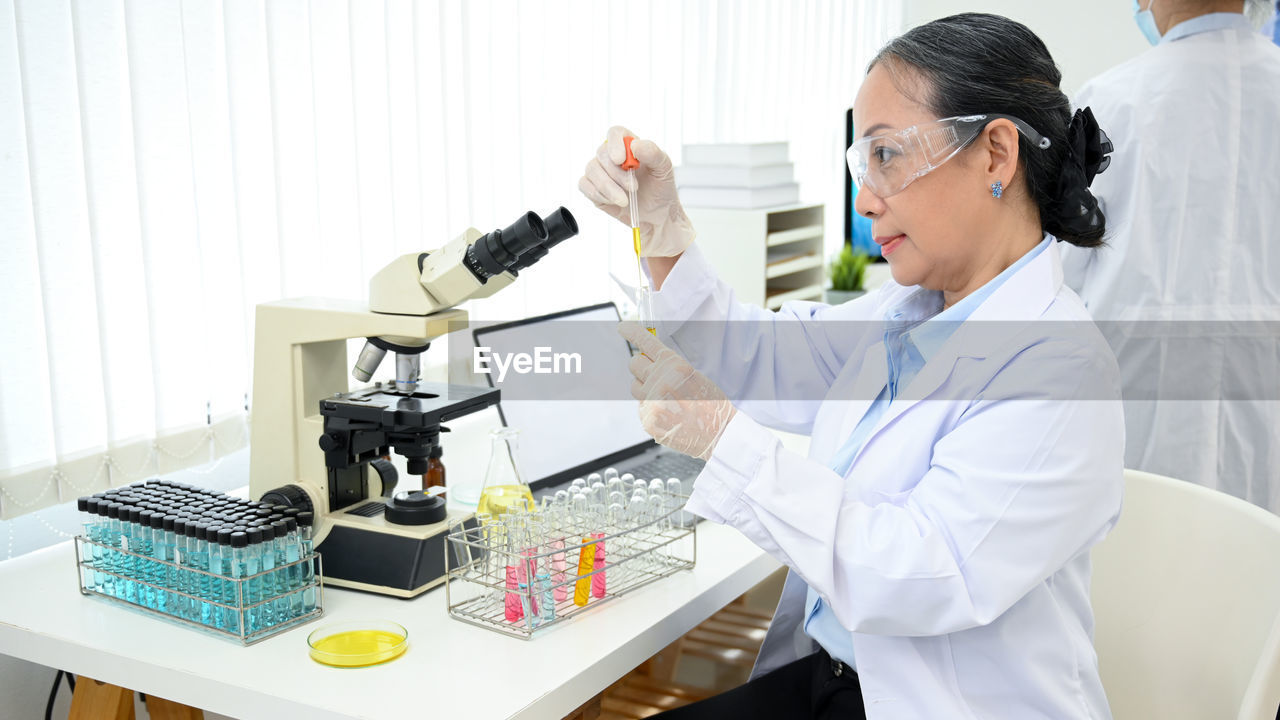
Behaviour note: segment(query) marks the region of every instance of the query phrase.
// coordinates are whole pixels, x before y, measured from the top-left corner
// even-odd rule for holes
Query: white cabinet
[[[722,278],[734,288],[740,300],[773,309],[790,300],[820,300],[826,281],[823,241],[824,227],[824,206],[819,203],[747,210],[689,207],[685,209],[697,233],[697,243]]]

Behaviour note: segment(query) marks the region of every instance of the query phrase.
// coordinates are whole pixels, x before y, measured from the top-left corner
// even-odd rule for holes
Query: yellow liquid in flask
[[[495,517],[514,511],[518,512],[531,510],[535,507],[534,500],[529,487],[522,484],[486,486],[478,502],[477,513],[488,513]]]
[[[373,665],[388,661],[402,654],[407,647],[407,642],[404,636],[381,630],[356,630],[333,634],[314,643],[311,654],[314,660],[328,665],[344,667],[361,667]]]

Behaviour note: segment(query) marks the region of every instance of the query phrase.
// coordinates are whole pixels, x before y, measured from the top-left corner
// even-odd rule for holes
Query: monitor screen
[[[874,241],[871,229],[871,220],[857,214],[855,207],[857,189],[845,162],[845,187],[844,238],[850,243],[854,252],[861,251],[874,258],[881,255],[880,248]],[[851,147],[855,138],[853,122],[853,109],[848,109],[845,116],[845,150]]]
[[[487,347],[490,356],[535,352],[537,347],[550,348],[555,352],[580,356],[580,374],[543,374],[508,372],[500,379],[492,370],[487,376],[494,387],[501,389],[500,412],[506,426],[520,429],[520,458],[529,483],[547,485],[561,481],[584,465],[593,465],[654,445],[640,423],[637,402],[629,395],[632,379],[628,366],[632,355],[628,344],[616,331],[619,314],[613,303],[607,303],[477,330],[473,333],[477,347]]]

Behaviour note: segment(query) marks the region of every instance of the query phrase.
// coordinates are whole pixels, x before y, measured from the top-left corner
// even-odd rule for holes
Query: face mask
[[[1133,9],[1135,22],[1144,36],[1152,46],[1157,45],[1161,38],[1161,34],[1158,29],[1151,9],[1154,5],[1155,0],[1151,0],[1151,3],[1146,10],[1140,10],[1139,0],[1133,0]]]

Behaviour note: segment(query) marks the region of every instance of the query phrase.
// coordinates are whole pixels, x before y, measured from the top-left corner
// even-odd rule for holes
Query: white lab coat
[[[916,289],[889,283],[877,292],[838,307],[790,302],[777,314],[739,303],[694,246],[684,254],[655,298],[662,337],[723,388],[739,408],[696,482],[687,508],[711,520],[734,526],[793,570],[757,662],[757,675],[813,651],[801,627],[806,582],[813,587],[850,632],[869,719],[1110,718],[1092,644],[1089,548],[1103,538],[1119,516],[1122,492],[1123,428],[1114,360],[1075,294],[1063,285],[1056,241],[994,292],[951,337],[881,418],[843,479],[826,466],[884,384],[887,373],[880,317]],[[808,458],[786,451],[764,425],[812,435]]]
[[[1107,217],[1109,247],[1096,250],[1063,248],[1067,284],[1076,289],[1114,347],[1121,367],[1127,430],[1126,465],[1216,488],[1280,513],[1280,404],[1276,389],[1280,371],[1280,338],[1272,325],[1228,326],[1227,321],[1280,321],[1280,48],[1252,30],[1241,16],[1237,27],[1203,32],[1162,44],[1088,82],[1075,99],[1078,106],[1089,106],[1115,146],[1110,167],[1091,186]]]

